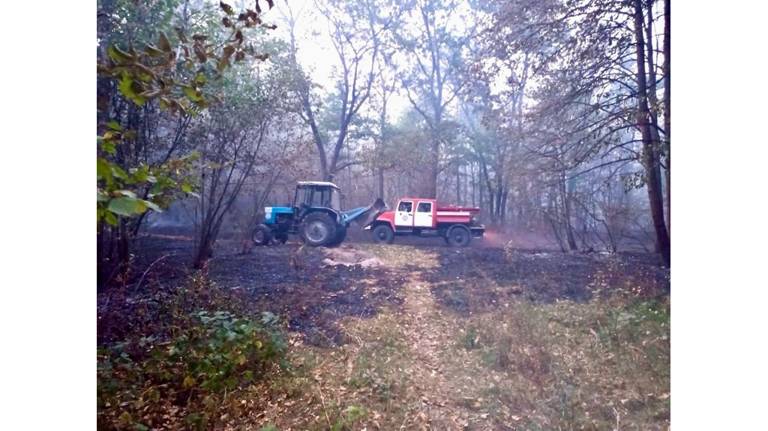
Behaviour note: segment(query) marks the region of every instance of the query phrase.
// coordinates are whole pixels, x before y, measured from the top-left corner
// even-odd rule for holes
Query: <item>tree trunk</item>
[[[475,181],[475,185],[477,189],[477,199],[478,207],[480,207],[485,214],[488,214],[486,207],[485,209],[483,190],[483,182],[481,166],[478,164],[477,172],[477,176]]]
[[[194,259],[193,264],[193,269],[199,269],[203,268],[205,264],[212,255],[212,245],[211,235],[206,231],[200,236],[200,242],[197,248],[197,252]]]
[[[424,197],[436,199],[437,197],[437,180],[439,173],[439,141],[437,136],[433,136],[433,141],[431,146],[429,166],[429,177],[427,178],[426,191],[425,189],[426,196]]]
[[[472,162],[470,165],[470,173],[471,195],[471,203],[472,207],[476,207],[476,181],[474,164]]]
[[[650,128],[651,132],[652,144],[659,159],[659,164],[661,164],[662,142],[659,130],[659,125],[658,118],[661,107],[658,101],[657,92],[657,87],[656,66],[654,61],[653,30],[653,4],[656,0],[646,0],[647,10],[645,33],[645,40],[649,80],[647,93],[649,102],[649,110],[651,126]],[[669,175],[667,175],[663,186],[661,186],[662,192],[669,187]],[[667,223],[669,218],[666,218]]]
[[[654,227],[656,235],[656,245],[666,265],[670,265],[670,247],[669,238],[664,218],[663,199],[661,187],[661,178],[658,150],[654,145],[651,128],[647,89],[644,45],[642,0],[635,0],[634,22],[636,43],[636,53],[638,92],[638,100],[637,123],[641,133],[643,145],[643,155],[646,174],[646,184]]]
[[[666,183],[667,227],[671,236],[671,74],[671,48],[670,43],[671,29],[670,0],[664,0],[664,21],[665,21],[663,46],[664,60],[663,70],[664,76],[664,122],[666,153]]]
[[[565,229],[568,246],[570,251],[575,251],[579,249],[576,243],[571,220],[571,203],[570,194],[568,190],[564,172],[560,171],[560,192],[563,204],[563,224]]]
[[[457,164],[456,171],[456,203],[457,205],[461,205],[461,183],[460,168]]]
[[[657,149],[659,154],[661,141],[659,130],[658,117],[658,112],[660,108],[657,96],[656,73],[655,63],[653,58],[654,50],[652,38],[653,34],[653,2],[656,0],[647,0],[647,23],[645,29],[646,35],[645,42],[647,54],[647,59],[649,81],[647,84],[647,94],[649,105],[649,110],[651,126],[651,136],[653,140],[653,144]]]
[[[382,168],[378,168],[377,171],[378,180],[377,181],[378,193],[378,197],[382,199],[385,199],[384,192],[384,169]]]
[[[508,188],[506,187],[505,187],[501,197],[500,208],[500,213],[499,218],[502,225],[506,225],[506,218],[507,200],[509,192]]]

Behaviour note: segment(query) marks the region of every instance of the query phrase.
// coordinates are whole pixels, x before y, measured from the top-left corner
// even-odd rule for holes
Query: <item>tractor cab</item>
[[[337,212],[341,211],[341,192],[338,186],[330,182],[310,181],[302,181],[297,183],[293,206],[298,212],[312,208],[326,208]]]

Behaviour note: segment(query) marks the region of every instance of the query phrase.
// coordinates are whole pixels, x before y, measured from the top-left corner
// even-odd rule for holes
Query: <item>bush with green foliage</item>
[[[142,311],[132,310],[143,315],[126,320],[125,328],[110,333],[119,335],[119,339],[102,341],[98,350],[97,376],[98,420],[100,428],[113,429],[183,428],[204,429],[212,428],[223,414],[239,415],[237,399],[270,371],[285,365],[286,345],[276,316],[270,313],[252,315],[245,311],[234,295],[219,291],[217,287],[200,276],[192,279],[189,284],[161,297],[163,305]],[[100,320],[117,318],[109,314],[101,314]],[[236,312],[222,310],[225,305]]]

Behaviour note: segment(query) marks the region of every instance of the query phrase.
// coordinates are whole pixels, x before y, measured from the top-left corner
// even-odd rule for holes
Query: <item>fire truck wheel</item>
[[[263,224],[259,224],[255,229],[252,235],[252,240],[255,246],[259,246],[268,245],[272,239],[272,232],[268,225]]]
[[[373,229],[373,238],[375,242],[380,243],[384,243],[391,244],[394,239],[394,233],[389,226],[384,224],[380,224]]]
[[[322,246],[326,246],[330,244],[336,236],[337,232],[337,226],[334,220],[325,212],[314,212],[306,216],[302,223],[301,232],[301,236],[305,243],[313,247]]]
[[[461,225],[456,225],[448,229],[446,238],[449,245],[456,247],[464,247],[470,244],[471,238],[471,233],[469,229],[465,226]]]

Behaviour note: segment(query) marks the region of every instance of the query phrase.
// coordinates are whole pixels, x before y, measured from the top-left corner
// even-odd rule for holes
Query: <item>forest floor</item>
[[[658,266],[657,257],[646,254],[566,254],[549,250],[513,249],[479,241],[464,249],[449,248],[439,239],[416,239],[388,245],[346,241],[341,247],[310,249],[293,242],[282,246],[260,247],[240,255],[239,244],[223,242],[208,268],[208,275],[219,288],[243,291],[254,310],[269,311],[280,317],[288,335],[287,370],[260,381],[239,396],[245,413],[236,418],[222,417],[216,428],[300,430],[343,429],[393,430],[632,429],[665,429],[669,428],[669,271]],[[188,264],[192,240],[183,236],[145,236],[142,248],[151,251],[145,263],[156,262],[144,284],[169,284],[186,276],[182,263]]]

